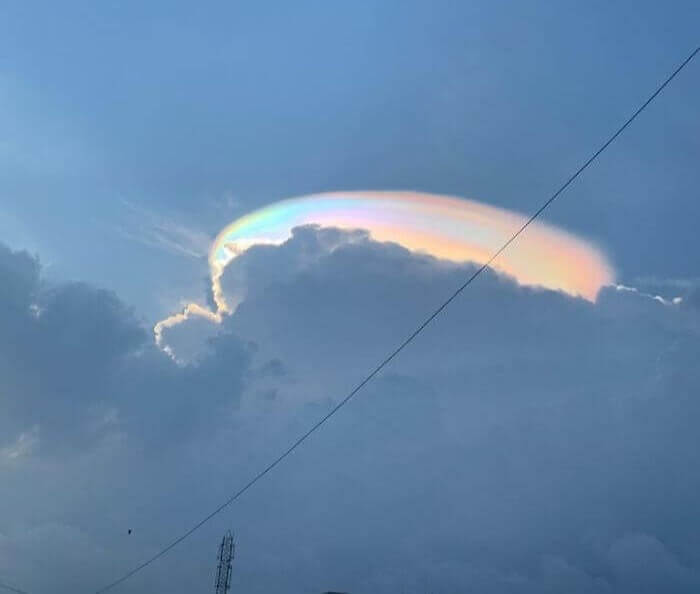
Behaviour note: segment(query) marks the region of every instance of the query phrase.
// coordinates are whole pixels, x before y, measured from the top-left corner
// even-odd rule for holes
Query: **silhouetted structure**
[[[215,594],[226,594],[230,591],[231,581],[232,567],[235,551],[235,546],[232,533],[229,530],[224,536],[219,548],[217,572],[215,583]]]

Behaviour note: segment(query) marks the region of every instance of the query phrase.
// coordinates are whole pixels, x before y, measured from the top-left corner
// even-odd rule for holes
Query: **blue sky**
[[[150,318],[161,315],[167,301],[183,290],[198,292],[196,265],[126,240],[114,228],[140,233],[126,202],[210,236],[239,214],[279,198],[334,189],[415,189],[466,196],[527,212],[532,210],[648,93],[694,44],[695,3],[676,3],[672,11],[653,3],[458,3],[382,2],[269,4],[215,3],[198,11],[186,4],[86,3],[47,4],[15,3],[3,8],[2,39],[3,166],[0,175],[3,227],[15,246],[33,248],[63,277],[93,281],[119,291]],[[697,77],[684,76],[547,217],[603,244],[627,281],[638,276],[691,276],[698,267],[694,222],[700,214],[693,194]]]
[[[599,146],[697,44],[697,2],[371,2],[95,3],[5,3],[0,14],[0,511],[0,579],[37,592],[94,589],[190,526],[331,405],[471,269],[450,267],[395,247],[341,237],[332,251],[315,230],[300,231],[286,245],[251,251],[227,281],[247,280],[247,298],[220,328],[197,321],[170,333],[175,347],[198,356],[195,364],[179,367],[153,345],[149,326],[188,300],[207,298],[207,245],[220,229],[240,215],[281,198],[331,190],[404,189],[464,196],[525,213],[531,212]],[[533,291],[491,274],[339,420],[240,505],[121,591],[188,591],[209,586],[216,541],[229,525],[240,530],[240,556],[233,576],[239,591],[510,592],[692,592],[700,586],[697,459],[700,251],[698,186],[700,69],[694,62],[546,215],[546,219],[599,245],[614,263],[620,283],[682,302],[673,308],[633,292],[605,290],[596,305],[545,291]],[[48,548],[57,554],[37,571],[37,560]]]

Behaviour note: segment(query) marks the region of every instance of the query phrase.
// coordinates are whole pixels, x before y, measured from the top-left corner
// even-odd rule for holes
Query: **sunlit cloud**
[[[221,231],[212,245],[209,255],[211,290],[215,307],[211,310],[199,304],[187,304],[182,311],[157,323],[154,330],[157,343],[162,346],[163,331],[193,316],[204,317],[216,323],[233,310],[222,288],[221,280],[225,270],[235,259],[253,246],[280,245],[289,239],[294,228],[312,224],[344,230],[365,229],[375,241],[396,243],[411,251],[456,263],[471,262],[482,265],[526,222],[526,216],[471,200],[423,193],[366,191],[317,194],[278,202],[250,213],[232,222]],[[594,302],[601,287],[614,283],[614,272],[604,254],[593,245],[565,231],[541,222],[534,222],[512,247],[500,255],[492,264],[493,270],[511,277],[522,285],[555,290]]]

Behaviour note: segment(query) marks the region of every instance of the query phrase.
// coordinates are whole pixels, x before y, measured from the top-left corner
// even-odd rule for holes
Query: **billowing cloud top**
[[[234,221],[222,230],[213,244],[209,257],[213,296],[217,311],[210,311],[196,304],[188,305],[184,311],[158,323],[155,329],[156,339],[159,343],[163,328],[174,325],[193,314],[219,322],[221,315],[231,311],[221,286],[221,279],[225,269],[238,256],[255,245],[278,245],[289,239],[295,227],[312,224],[346,230],[366,229],[375,241],[396,243],[412,251],[455,262],[485,263],[527,219],[523,215],[470,200],[424,193],[367,191],[317,194],[278,202],[250,213]],[[523,285],[538,286],[594,301],[601,287],[613,283],[613,270],[603,254],[590,244],[564,231],[543,223],[535,221],[519,239],[517,246],[500,255],[493,265],[495,269],[511,276]]]
[[[471,261],[482,264],[527,220],[521,215],[471,200],[421,193],[393,192],[347,192],[321,194],[281,201],[255,211],[234,221],[219,234],[210,253],[210,262],[217,305],[225,310],[225,301],[216,282],[227,265],[238,255],[253,245],[282,243],[288,239],[294,227],[310,224],[347,229],[367,229],[374,240],[395,242],[412,251],[424,252],[439,258],[458,262]],[[521,284],[541,286],[594,300],[601,286],[609,284],[614,280],[611,268],[603,255],[589,244],[553,227],[535,222],[519,240],[517,248],[503,254],[494,264],[495,268],[512,276]]]

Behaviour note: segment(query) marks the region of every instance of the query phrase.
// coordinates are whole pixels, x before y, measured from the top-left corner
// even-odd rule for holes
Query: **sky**
[[[249,3],[9,2],[0,9],[0,581],[34,593],[94,592],[159,550],[216,507],[325,413],[472,272],[476,263],[408,245],[403,234],[378,235],[371,216],[356,226],[291,227],[274,243],[251,245],[221,271],[220,288],[232,306],[215,320],[199,315],[167,328],[159,345],[152,327],[192,302],[217,314],[208,253],[217,235],[240,217],[281,200],[330,192],[393,191],[457,197],[516,216],[533,212],[697,45],[698,3],[604,2],[357,2]],[[112,591],[128,593],[205,591],[212,588],[217,544],[228,528],[238,535],[232,589],[251,592],[483,592],[488,594],[696,592],[700,587],[699,459],[700,253],[698,184],[700,65],[693,62],[616,143],[546,213],[541,223],[601,256],[613,275],[594,296],[528,282],[522,268],[489,270],[361,394],[256,487],[163,558]],[[555,243],[550,251],[567,265],[568,252]],[[447,223],[442,219],[429,230],[439,238]],[[512,257],[532,263],[515,243]]]

